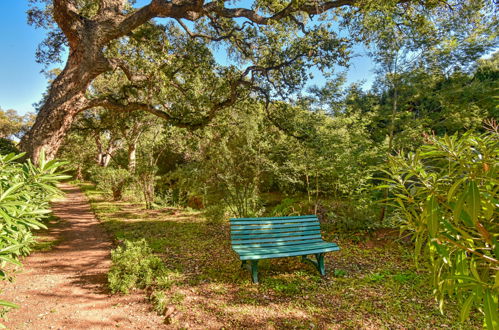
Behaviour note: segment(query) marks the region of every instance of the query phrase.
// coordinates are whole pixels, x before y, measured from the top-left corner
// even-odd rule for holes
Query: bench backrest
[[[308,215],[304,216],[274,217],[250,218],[230,218],[231,230],[231,240],[233,247],[268,247],[277,246],[296,245],[314,242],[322,242],[320,230],[320,225],[318,219],[315,215]]]

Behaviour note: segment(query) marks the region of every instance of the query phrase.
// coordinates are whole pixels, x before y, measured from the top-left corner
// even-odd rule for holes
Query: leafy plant
[[[93,181],[96,182],[98,189],[100,189],[107,192],[111,192],[113,200],[117,201],[122,199],[124,190],[131,180],[131,175],[127,170],[119,168],[99,167],[94,170],[92,177]]]
[[[43,222],[49,212],[49,200],[61,192],[54,186],[59,181],[70,177],[62,174],[58,169],[66,163],[53,160],[47,161],[42,153],[37,166],[33,165],[29,160],[24,163],[18,161],[25,155],[11,153],[7,155],[0,155],[0,280],[12,279],[7,270],[9,266],[20,266],[19,257],[30,253],[33,240],[32,231],[46,227]],[[12,308],[17,306],[5,301],[0,301],[0,307]]]
[[[498,159],[499,141],[498,127],[494,122],[486,133],[478,135],[470,131],[461,136],[456,135],[440,138],[429,136],[426,144],[414,153],[390,157],[387,183],[384,187],[390,188],[392,193],[391,204],[403,215],[404,223],[403,229],[414,233],[416,257],[426,254],[430,261],[436,296],[442,309],[446,295],[456,295],[462,307],[461,320],[466,320],[474,306],[483,313],[485,326],[489,329],[497,329],[499,325],[498,307],[499,285],[499,227],[497,210],[498,200],[498,182],[499,164]]]
[[[299,215],[299,212],[297,212],[296,207],[296,200],[295,200],[291,198],[284,198],[279,204],[274,207],[271,213],[272,216],[284,216]]]
[[[159,315],[163,314],[167,306],[168,300],[164,291],[154,291],[149,298],[153,304],[154,308],[154,309]]]
[[[0,137],[0,154],[4,154],[17,153],[19,152],[15,145],[11,140],[4,138]]]
[[[163,262],[160,258],[152,254],[152,250],[148,245],[145,239],[135,241],[125,240],[124,244],[111,252],[112,266],[108,274],[108,281],[110,289],[114,293],[119,292],[126,293],[136,288],[146,288],[156,283],[159,279],[163,283],[167,271]]]

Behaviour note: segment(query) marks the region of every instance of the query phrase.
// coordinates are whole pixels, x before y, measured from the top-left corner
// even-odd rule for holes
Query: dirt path
[[[67,194],[65,199],[54,202],[53,206],[54,214],[61,219],[58,225],[49,229],[49,236],[61,242],[48,252],[35,252],[23,261],[24,271],[16,276],[15,282],[7,285],[2,294],[2,298],[20,305],[21,309],[9,311],[8,320],[3,322],[9,329],[84,329],[123,328],[128,329],[149,328],[156,329],[165,327],[163,318],[150,311],[150,305],[146,302],[143,294],[120,296],[110,294],[106,287],[106,274],[110,264],[110,239],[92,213],[86,198],[77,187],[69,185],[60,186]]]

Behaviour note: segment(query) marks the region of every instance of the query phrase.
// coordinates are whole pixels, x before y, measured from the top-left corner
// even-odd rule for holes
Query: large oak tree
[[[21,147],[34,159],[44,149],[48,158],[53,158],[76,115],[89,108],[102,107],[112,111],[147,111],[179,125],[198,127],[213,118],[218,110],[233,104],[251,91],[262,93],[268,98],[285,96],[301,90],[309,74],[308,68],[315,66],[323,70],[338,65],[347,65],[351,46],[356,42],[372,42],[383,25],[391,25],[401,29],[414,40],[414,44],[435,47],[452,34],[452,26],[441,23],[459,17],[461,26],[471,25],[467,29],[478,36],[485,34],[481,24],[491,18],[490,1],[468,0],[389,0],[385,1],[363,0],[259,0],[252,1],[154,0],[139,8],[125,0],[31,0],[27,19],[34,25],[47,29],[47,39],[40,45],[37,55],[38,61],[47,64],[60,60],[65,48],[68,54],[65,66],[49,87],[39,110],[36,121],[31,130],[21,141]],[[133,90],[133,97],[117,97],[92,93],[92,82],[103,74],[120,71],[128,81],[126,90]],[[162,92],[160,97],[152,97],[155,85],[169,84],[169,92]],[[214,52],[227,53],[227,59],[221,63],[214,60]],[[137,58],[142,58],[142,65],[137,65]],[[131,56],[127,50],[132,49],[135,55]],[[145,89],[149,89],[148,93],[140,93]]]

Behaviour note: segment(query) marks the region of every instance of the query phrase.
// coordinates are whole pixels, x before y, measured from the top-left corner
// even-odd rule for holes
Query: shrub
[[[159,281],[163,282],[167,272],[165,265],[160,258],[152,254],[152,250],[144,239],[136,241],[125,240],[124,244],[111,252],[112,265],[108,275],[108,281],[110,289],[114,293],[119,292],[126,293],[136,288],[142,289],[151,286]]]
[[[154,308],[155,311],[160,315],[164,314],[164,312],[167,306],[168,300],[166,295],[165,292],[161,291],[153,291],[150,297],[151,302],[152,301]]]
[[[499,325],[498,307],[499,285],[499,223],[497,219],[499,159],[498,151],[499,137],[497,126],[481,135],[469,132],[460,137],[456,135],[441,138],[429,137],[428,144],[413,153],[391,157],[386,188],[390,188],[393,196],[390,201],[402,216],[405,229],[413,232],[415,239],[416,256],[426,253],[429,258],[434,280],[435,292],[442,308],[446,295],[455,295],[462,306],[461,319],[466,320],[473,306],[483,313],[485,325],[490,329],[497,329]]]
[[[219,224],[225,221],[229,218],[230,214],[226,205],[220,204],[218,205],[211,205],[207,207],[204,211],[204,215],[210,224]]]
[[[123,196],[123,192],[126,187],[131,181],[131,175],[127,170],[119,168],[99,167],[95,168],[92,174],[92,180],[97,184],[97,188],[105,192],[110,192],[112,196],[115,201],[121,200]]]
[[[19,153],[19,151],[15,145],[14,142],[8,139],[4,138],[0,138],[0,154],[7,155],[5,154],[15,153],[15,154]]]
[[[42,153],[38,166],[33,165],[29,160],[24,163],[18,161],[25,155],[12,153],[7,155],[0,155],[0,280],[12,279],[7,272],[6,265],[20,265],[18,258],[29,254],[30,246],[33,242],[32,230],[46,228],[43,222],[49,212],[49,199],[61,193],[54,185],[61,180],[69,177],[61,174],[58,170],[65,163],[54,160],[46,161]],[[0,307],[14,307],[10,303],[0,300]]]
[[[300,213],[297,209],[297,202],[295,199],[289,198],[284,198],[281,202],[272,209],[271,214],[273,216],[283,216],[300,215]]]

